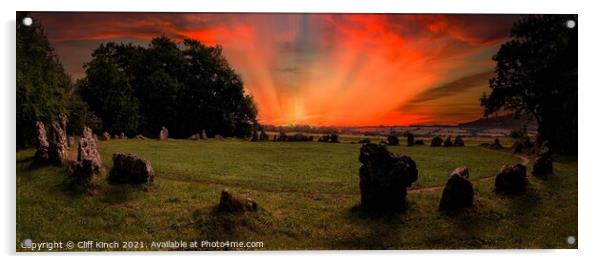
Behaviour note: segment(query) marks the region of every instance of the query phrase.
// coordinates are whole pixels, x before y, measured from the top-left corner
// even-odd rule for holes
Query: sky
[[[354,126],[436,124],[455,124],[480,118],[484,113],[478,101],[483,92],[489,92],[488,81],[493,75],[495,65],[491,58],[509,37],[511,26],[519,17],[515,15],[444,15],[422,14],[299,14],[237,13],[67,13],[32,13],[35,20],[42,25],[51,44],[55,49],[68,73],[75,79],[84,77],[83,64],[89,60],[93,49],[106,42],[129,43],[146,46],[153,37],[164,36],[180,41],[186,38],[196,39],[207,45],[220,45],[227,60],[244,81],[246,92],[253,96],[259,111],[258,119],[261,123],[278,125],[305,124],[320,126]]]

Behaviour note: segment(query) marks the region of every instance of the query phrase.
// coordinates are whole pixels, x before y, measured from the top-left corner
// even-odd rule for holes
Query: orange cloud
[[[147,43],[151,38],[162,35],[176,39],[194,38],[208,45],[221,45],[228,60],[244,81],[247,92],[253,95],[258,106],[260,119],[263,123],[280,124],[349,125],[392,125],[441,122],[450,123],[465,121],[480,116],[477,91],[457,93],[452,96],[461,106],[450,106],[443,100],[426,103],[416,101],[419,96],[449,94],[426,92],[462,77],[494,70],[490,58],[500,43],[504,41],[516,16],[482,15],[413,15],[353,14],[239,14],[153,13],[34,13],[34,17],[43,23],[48,37],[75,78],[82,75],[81,64],[87,60],[92,49],[100,43],[108,41],[130,41],[138,44]],[[485,88],[486,83],[474,85]]]

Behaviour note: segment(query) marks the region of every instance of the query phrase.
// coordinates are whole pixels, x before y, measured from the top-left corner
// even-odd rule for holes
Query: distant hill
[[[496,128],[519,129],[526,125],[528,130],[537,130],[537,122],[534,120],[528,120],[527,116],[522,116],[517,118],[512,114],[505,115],[485,118],[481,118],[477,120],[472,121],[458,124],[458,127],[465,128],[489,128],[487,129]]]

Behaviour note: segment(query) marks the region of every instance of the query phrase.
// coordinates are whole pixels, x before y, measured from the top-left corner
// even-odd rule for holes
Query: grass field
[[[528,190],[524,195],[504,196],[492,193],[493,177],[503,163],[519,163],[520,159],[507,151],[496,151],[477,147],[478,142],[469,142],[464,148],[433,148],[426,146],[409,147],[399,146],[388,148],[394,152],[409,155],[417,162],[419,177],[408,196],[409,207],[404,213],[387,215],[368,215],[355,209],[359,201],[358,157],[360,145],[345,143],[337,144],[310,142],[250,142],[232,139],[199,141],[183,140],[158,141],[129,139],[99,142],[105,173],[112,167],[111,154],[115,152],[130,152],[150,160],[156,174],[155,182],[149,187],[113,186],[106,183],[104,176],[96,180],[94,188],[86,193],[72,192],[64,183],[69,171],[63,167],[29,168],[34,150],[17,150],[17,242],[29,238],[35,241],[69,240],[130,241],[199,240],[262,241],[265,249],[419,249],[460,248],[576,248],[578,244],[568,245],[564,239],[570,235],[577,236],[577,157],[555,157],[555,174],[544,180],[531,177]],[[435,188],[444,184],[450,171],[461,165],[468,165],[475,190],[475,207],[454,215],[441,214],[437,209],[442,189]],[[260,208],[259,212],[232,216],[215,214],[212,210],[219,200],[220,191],[225,188],[256,199]]]

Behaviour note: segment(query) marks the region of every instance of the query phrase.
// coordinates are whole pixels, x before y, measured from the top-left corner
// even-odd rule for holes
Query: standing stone
[[[111,138],[110,134],[107,132],[103,132],[102,137],[101,135],[101,140],[106,141],[106,140],[110,140]]]
[[[132,154],[120,153],[114,153],[112,158],[113,160],[113,166],[108,176],[108,181],[113,184],[144,184],[153,182],[154,178],[154,172],[150,162]]]
[[[454,142],[454,146],[461,147],[465,146],[464,141],[462,137],[458,135],[457,137],[456,135]]]
[[[102,164],[102,160],[100,154],[97,149],[96,141],[92,135],[92,131],[89,127],[85,126],[80,139],[77,151],[77,160],[70,165],[70,169],[72,173],[72,177],[81,180],[88,181],[100,173],[101,168]]]
[[[494,191],[500,193],[506,193],[513,194],[517,193],[524,192],[528,183],[528,180],[526,174],[527,168],[521,164],[517,164],[513,166],[508,165],[504,165],[498,173],[495,178],[495,186]]]
[[[168,140],[168,136],[169,136],[168,130],[167,128],[163,126],[161,129],[159,136],[159,140],[164,141]]]
[[[387,145],[391,146],[395,146],[399,145],[399,140],[397,136],[393,135],[389,135],[387,138]]]
[[[415,144],[415,138],[413,134],[409,132],[407,132],[407,146],[414,146]]]
[[[551,154],[550,143],[547,141],[543,141],[537,149],[536,157],[534,161],[532,174],[537,177],[544,176],[553,173],[553,160]]]
[[[51,126],[50,134],[49,147],[49,158],[50,162],[57,165],[62,163],[66,159],[67,149],[67,139],[65,134],[61,127],[61,126],[58,122],[54,121]]]
[[[440,147],[442,145],[443,141],[440,136],[435,136],[431,141],[431,147]]]
[[[257,211],[257,204],[253,199],[247,198],[238,197],[232,194],[228,189],[224,189],[221,193],[220,202],[217,208],[219,211],[226,212],[237,213],[249,211]]]
[[[253,130],[252,134],[251,141],[254,142],[259,140],[259,136],[256,130]]]
[[[262,129],[259,136],[259,140],[261,141],[265,141],[269,140],[269,137],[267,133],[263,130]]]
[[[207,135],[204,129],[203,129],[201,133],[201,135],[200,139],[204,140],[208,139]]]
[[[68,119],[66,114],[64,113],[60,113],[58,117],[58,120],[61,128],[65,133],[66,134],[67,129],[67,125]]]
[[[469,207],[473,205],[474,190],[472,185],[468,178],[469,178],[468,168],[464,166],[455,169],[450,175],[443,191],[439,207],[442,210],[448,211],[452,211],[467,207]]]
[[[489,146],[492,149],[502,149],[503,147],[500,142],[498,138],[495,138],[494,141],[494,143]]]
[[[73,142],[67,138],[67,127],[68,119],[67,114],[63,113],[60,113],[58,117],[58,120],[61,128],[67,139],[67,147],[69,147],[75,144],[74,140]]]
[[[119,139],[127,139],[127,138],[124,133],[125,132],[121,132],[119,135]]]
[[[361,205],[363,209],[392,210],[403,210],[406,206],[406,196],[407,192],[406,188],[411,186],[412,183],[417,180],[418,173],[415,162],[409,156],[398,156],[388,151],[385,145],[367,143],[369,144],[363,144],[360,150],[359,160],[362,164],[359,171],[360,181]]]
[[[329,142],[332,143],[340,143],[338,134],[334,133],[332,133],[331,135],[330,133],[330,138]]]
[[[452,147],[453,145],[453,143],[451,139],[451,136],[448,136],[444,142],[443,145],[445,147]]]
[[[46,134],[45,125],[40,121],[36,121],[36,130],[37,134],[36,143],[36,151],[34,156],[33,165],[43,165],[49,163],[49,143]]]

